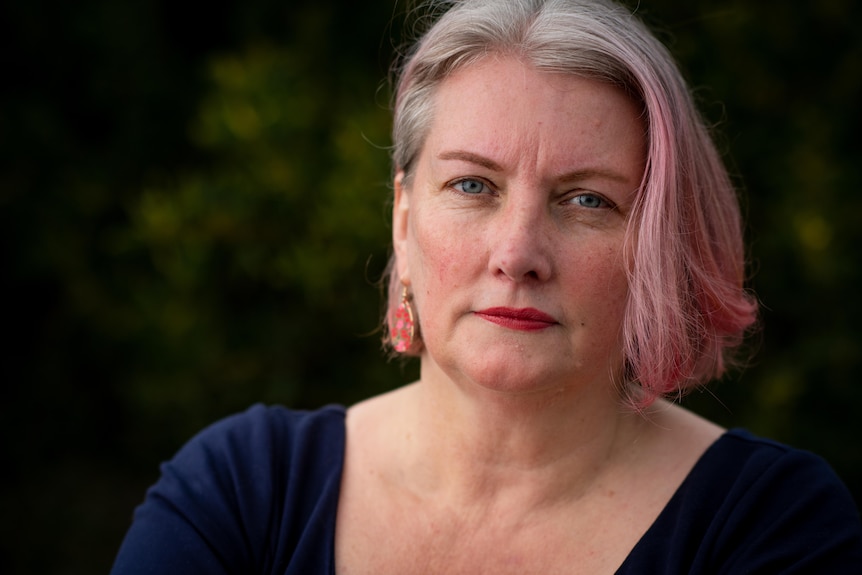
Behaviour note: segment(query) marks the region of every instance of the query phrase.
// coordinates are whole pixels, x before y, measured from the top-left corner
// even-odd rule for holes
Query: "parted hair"
[[[628,9],[608,0],[453,0],[428,2],[424,13],[428,26],[397,66],[393,108],[393,167],[408,184],[433,119],[435,91],[448,76],[491,55],[511,55],[540,71],[569,74],[603,81],[621,88],[642,108],[647,140],[646,168],[626,225],[625,252],[629,291],[620,339],[624,360],[619,372],[620,386],[632,390],[627,397],[637,407],[645,407],[660,396],[675,396],[724,374],[747,330],[757,321],[757,302],[745,288],[745,260],[739,203],[732,182],[676,63],[662,43]],[[392,258],[390,265],[385,335],[402,291]],[[406,353],[416,355],[422,352],[421,336]]]

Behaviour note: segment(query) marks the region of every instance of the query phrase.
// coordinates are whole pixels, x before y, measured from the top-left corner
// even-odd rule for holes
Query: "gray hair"
[[[445,12],[407,55],[399,74],[394,103],[393,152],[393,167],[409,175],[433,119],[433,97],[438,85],[453,72],[475,63],[490,54],[515,56],[539,70],[571,74],[598,79],[619,86],[641,101],[642,93],[634,69],[641,62],[671,62],[670,67],[675,70],[668,52],[637,19],[622,6],[606,0],[450,0],[428,2],[429,14]]]
[[[431,0],[428,5],[430,17],[444,11],[405,57],[395,90],[393,128],[393,168],[402,173],[407,187],[433,119],[435,90],[450,75],[491,55],[513,56],[540,71],[575,75],[598,80],[620,87],[642,108],[646,129],[647,153],[645,173],[628,220],[625,251],[629,288],[621,342],[624,356],[623,379],[643,392],[631,400],[642,407],[660,395],[676,394],[721,375],[728,365],[727,354],[741,343],[745,330],[756,322],[757,304],[743,288],[745,262],[738,200],[730,179],[673,58],[642,22],[622,6],[608,0]],[[387,322],[398,304],[400,288],[393,260],[390,264]],[[420,338],[407,354],[415,355],[423,350]]]

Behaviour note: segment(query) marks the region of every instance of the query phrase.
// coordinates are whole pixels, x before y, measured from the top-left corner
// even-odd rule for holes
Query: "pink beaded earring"
[[[396,352],[403,353],[410,349],[413,343],[414,333],[414,320],[412,306],[409,300],[407,288],[403,287],[401,301],[397,308],[393,319],[390,323],[390,339],[392,347]]]

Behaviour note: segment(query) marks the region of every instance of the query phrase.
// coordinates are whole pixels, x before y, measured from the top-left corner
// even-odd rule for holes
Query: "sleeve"
[[[720,532],[715,547],[720,556],[714,558],[717,572],[726,575],[828,574],[833,575],[859,575],[862,571],[862,525],[855,502],[847,489],[825,461],[809,453],[796,450],[788,450],[768,464],[749,466],[748,471],[757,471],[737,483],[738,491],[731,499],[736,504],[720,511],[718,521],[713,523]]]
[[[278,513],[274,485],[284,473],[279,470],[273,457],[282,443],[281,429],[275,424],[271,410],[256,405],[244,413],[227,418],[207,428],[186,444],[173,459],[161,466],[161,478],[148,490],[145,500],[135,511],[133,523],[124,540],[111,571],[112,575],[152,574],[177,575],[248,573],[260,572],[262,562],[266,561],[267,535],[273,515]]]

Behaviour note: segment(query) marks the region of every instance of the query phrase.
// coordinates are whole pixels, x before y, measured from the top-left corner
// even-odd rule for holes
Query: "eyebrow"
[[[611,180],[622,183],[628,183],[628,179],[623,175],[612,170],[608,170],[595,168],[586,168],[565,173],[555,179],[561,183],[567,183],[597,177]],[[500,165],[488,158],[472,152],[461,150],[442,151],[438,156],[439,160],[453,160],[462,161],[475,164],[496,172],[500,172],[504,171]]]
[[[459,150],[453,150],[451,151],[443,151],[438,155],[438,159],[443,160],[455,160],[462,161],[479,165],[493,171],[502,172],[503,168],[491,159],[485,157],[471,152]]]

